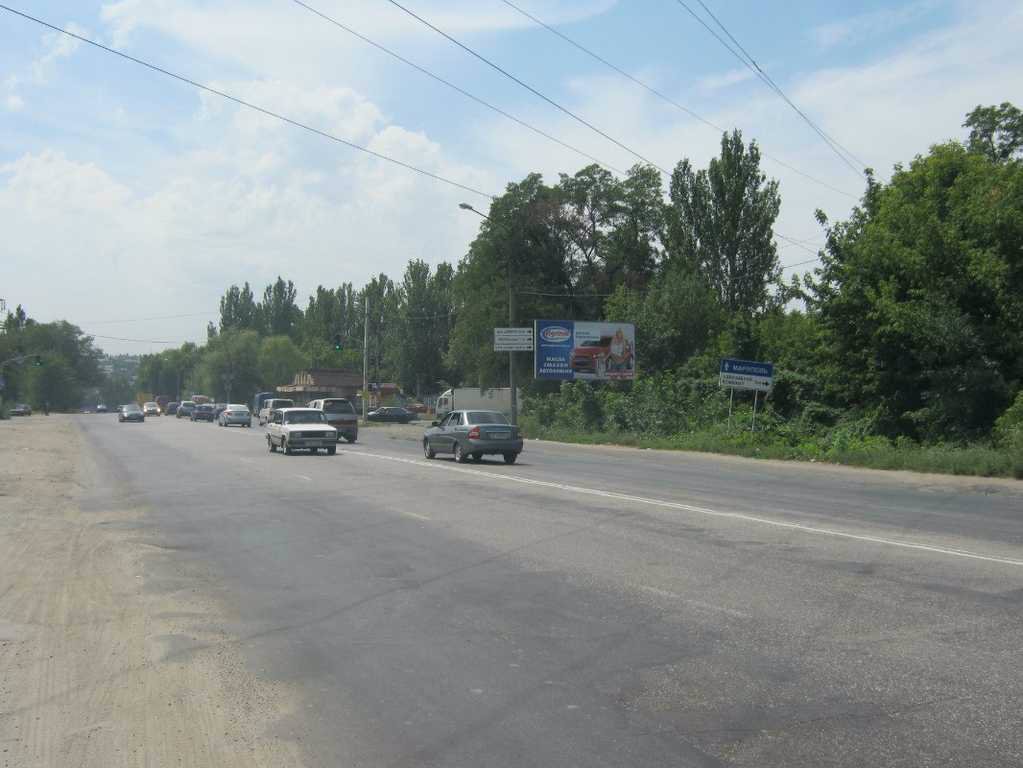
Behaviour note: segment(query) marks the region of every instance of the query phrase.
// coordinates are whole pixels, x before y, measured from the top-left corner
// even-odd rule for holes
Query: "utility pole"
[[[365,296],[364,338],[363,371],[363,394],[362,401],[363,421],[365,422],[367,418],[367,402],[369,394],[368,387],[368,345],[369,297],[368,292]]]
[[[510,415],[512,424],[517,426],[517,414],[518,410],[515,365],[515,353],[509,350],[509,375],[510,397]],[[507,268],[508,276],[509,327],[516,327],[516,294],[513,282],[511,259],[509,254]]]

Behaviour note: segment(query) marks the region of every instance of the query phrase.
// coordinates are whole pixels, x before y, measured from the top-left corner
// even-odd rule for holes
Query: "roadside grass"
[[[543,426],[527,415],[520,422],[525,437],[580,444],[613,445],[655,449],[680,450],[743,456],[751,458],[820,462],[887,470],[905,470],[918,472],[989,477],[1006,477],[1023,479],[1023,449],[997,449],[988,445],[923,445],[901,440],[896,443],[880,437],[830,439],[824,438],[805,438],[794,445],[772,434],[737,428],[710,429],[665,436],[609,431],[586,431]]]

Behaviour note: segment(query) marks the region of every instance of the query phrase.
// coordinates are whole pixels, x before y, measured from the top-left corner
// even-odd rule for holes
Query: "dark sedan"
[[[514,464],[523,448],[523,442],[517,426],[511,425],[502,413],[494,411],[459,410],[450,412],[440,421],[434,421],[432,427],[426,430],[423,440],[423,448],[426,458],[433,459],[437,453],[451,453],[460,464],[471,458],[478,463],[484,455],[502,455],[506,464]]]
[[[166,415],[176,415],[180,403],[176,401],[168,403],[165,409]]]
[[[381,407],[367,413],[367,420],[379,422],[408,423],[415,417],[403,408],[397,407]]]
[[[215,419],[215,408],[213,404],[202,403],[204,404],[197,404],[192,411],[190,418],[192,422],[199,421],[204,421],[213,422]]]
[[[121,406],[118,412],[118,421],[121,423],[134,421],[135,422],[145,422],[145,415],[142,409],[136,403],[129,403]]]
[[[32,409],[28,404],[20,403],[11,408],[10,416],[28,416],[32,415]]]

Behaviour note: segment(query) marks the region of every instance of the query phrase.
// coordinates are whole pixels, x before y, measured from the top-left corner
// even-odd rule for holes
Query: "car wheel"
[[[269,452],[273,453],[276,452],[276,447],[273,442],[270,436],[268,434],[266,438]]]
[[[333,456],[336,455],[336,447],[330,447],[326,449],[326,451],[329,456]]]
[[[465,452],[460,442],[455,442],[454,457],[457,463],[467,463],[468,456]]]
[[[283,453],[289,456],[293,455],[293,451],[288,442],[286,438],[282,438],[282,445]]]
[[[427,459],[434,459],[436,456],[436,452],[432,448],[427,440],[424,439],[423,444],[424,454]]]
[[[513,452],[503,454],[503,456],[505,463],[510,465],[515,463],[517,459],[518,454]]]

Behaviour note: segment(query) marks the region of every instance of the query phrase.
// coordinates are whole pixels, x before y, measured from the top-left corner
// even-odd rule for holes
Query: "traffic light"
[[[333,338],[333,344],[335,352],[341,352],[343,349],[343,340],[341,334],[335,334]]]

